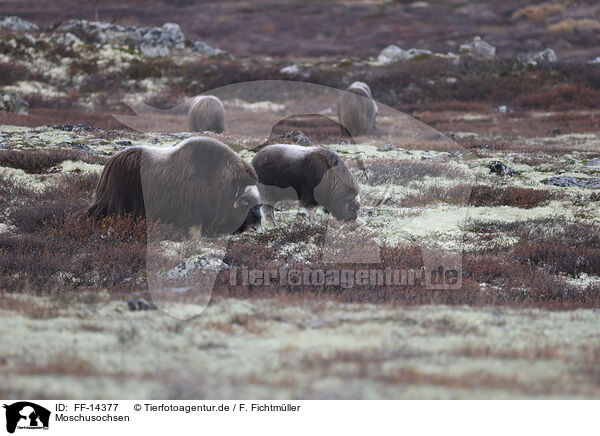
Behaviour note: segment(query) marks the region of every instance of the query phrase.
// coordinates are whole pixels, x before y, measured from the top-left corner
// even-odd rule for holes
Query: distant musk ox
[[[327,149],[313,146],[308,147],[290,144],[273,144],[265,147],[254,156],[252,163],[258,176],[259,183],[258,187],[263,203],[262,207],[263,217],[266,223],[271,226],[275,226],[274,207],[277,202],[287,200],[299,200],[302,205],[310,210],[319,205],[339,220],[356,220],[360,205],[359,186],[350,172],[341,159],[333,152]]]
[[[216,96],[198,96],[193,101],[188,112],[187,119],[187,123],[189,131],[198,132],[211,131],[217,133],[222,133],[225,129],[225,110],[222,102]]]
[[[257,177],[254,169],[226,145],[215,139],[204,137],[191,137],[172,147],[164,148],[141,146],[132,147],[119,152],[108,160],[97,186],[95,201],[83,215],[96,219],[112,215],[130,215],[135,218],[142,217],[171,224],[184,229],[199,228],[204,235],[228,234],[241,231],[260,222],[260,199],[257,187]]]
[[[347,88],[339,102],[338,107],[338,118],[340,122],[350,133],[354,137],[359,135],[372,134],[376,133],[377,129],[376,120],[378,110],[375,102],[372,98],[371,90],[368,85],[362,82],[354,82]]]

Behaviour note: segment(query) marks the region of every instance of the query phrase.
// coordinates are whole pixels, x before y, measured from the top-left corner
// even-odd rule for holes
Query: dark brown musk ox
[[[354,137],[361,135],[375,134],[377,131],[377,124],[376,120],[378,111],[377,106],[372,97],[371,91],[368,85],[363,82],[353,82],[345,91],[338,104],[338,118],[340,122],[350,133]]]
[[[308,147],[291,144],[273,144],[265,147],[254,156],[252,164],[258,176],[258,188],[263,202],[262,211],[265,224],[269,226],[275,226],[274,207],[279,201],[290,200],[299,200],[301,205],[312,211],[318,204],[339,220],[356,220],[360,206],[359,186],[342,160],[333,152],[325,148],[313,146]]]
[[[196,132],[200,132],[209,131],[217,133],[222,133],[225,129],[225,111],[223,103],[217,97],[208,95],[206,96],[198,96],[193,101],[188,112],[187,119],[187,123],[189,131]]]
[[[241,232],[260,223],[260,199],[257,187],[257,176],[253,168],[225,144],[215,139],[206,137],[191,137],[172,147],[159,147],[137,146],[128,148],[116,154],[109,159],[97,184],[95,201],[82,216],[97,219],[112,215],[129,215],[134,218],[145,217],[151,220],[172,224],[177,228],[198,230],[208,236]]]

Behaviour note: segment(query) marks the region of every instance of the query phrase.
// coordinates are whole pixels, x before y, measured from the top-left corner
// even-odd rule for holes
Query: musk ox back
[[[235,233],[260,222],[259,206],[260,202],[257,186],[257,177],[254,169],[226,145],[214,139],[205,137],[191,137],[172,147],[162,148],[141,146],[129,148],[118,153],[109,159],[98,183],[95,201],[84,215],[96,219],[111,215],[130,215],[135,218],[145,217],[151,220],[173,224],[180,228],[200,227],[203,234],[210,235]]]
[[[362,82],[355,82],[347,88],[338,105],[338,117],[340,122],[350,133],[353,137],[359,135],[372,134],[377,131],[376,119],[377,115],[377,106],[372,98],[371,91],[368,85]]]
[[[216,96],[199,96],[194,99],[188,112],[187,121],[189,131],[199,132],[210,131],[217,133],[222,133],[225,129],[225,110],[222,102]]]
[[[264,218],[267,224],[275,226],[274,213],[274,207],[277,202],[287,200],[299,200],[302,206],[311,209],[319,205],[339,220],[356,220],[360,206],[359,187],[351,173],[340,158],[333,152],[327,149],[313,146],[307,147],[290,144],[275,144],[267,146],[257,153],[253,159],[252,164],[256,171],[259,183],[258,187],[263,203],[262,209]]]

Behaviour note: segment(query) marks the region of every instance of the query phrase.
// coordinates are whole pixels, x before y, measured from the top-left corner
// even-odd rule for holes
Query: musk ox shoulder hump
[[[225,111],[223,103],[216,96],[199,96],[194,99],[188,112],[187,120],[188,130],[198,132],[211,131],[217,133],[222,133],[225,129]]]
[[[353,92],[364,95],[365,97],[372,98],[372,94],[370,88],[366,83],[358,81],[351,83],[351,85],[347,88],[347,91]]]

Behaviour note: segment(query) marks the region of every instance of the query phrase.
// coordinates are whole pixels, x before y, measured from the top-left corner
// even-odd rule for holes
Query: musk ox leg
[[[277,227],[277,225],[274,214],[274,206],[269,204],[264,203],[261,207],[262,220],[263,220],[265,229],[266,228],[272,228]]]

